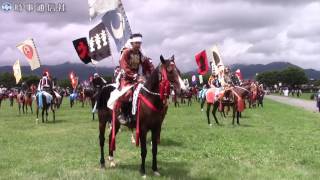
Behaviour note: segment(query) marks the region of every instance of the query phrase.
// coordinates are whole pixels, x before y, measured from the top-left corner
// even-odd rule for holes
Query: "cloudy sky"
[[[160,54],[167,56],[175,55],[178,66],[185,71],[195,69],[194,55],[198,52],[217,44],[225,64],[244,63],[248,64],[267,63],[275,61],[287,61],[305,68],[312,68],[320,70],[320,0],[159,0],[122,0],[133,32],[141,32],[144,37],[143,47],[147,55],[151,57],[157,64]],[[29,37],[34,38],[43,64],[59,64],[67,61],[72,62],[80,62],[72,44],[72,40],[88,35],[89,30],[99,23],[100,17],[93,21],[89,22],[88,4],[86,0],[6,0],[12,2],[61,2],[66,4],[66,13],[32,13],[4,12],[0,9],[0,59],[1,65],[12,65],[18,57],[25,63],[24,58],[16,48],[17,44]],[[112,43],[113,58],[104,59],[100,66],[112,66],[117,65],[119,56]],[[1,5],[5,0],[0,0]]]

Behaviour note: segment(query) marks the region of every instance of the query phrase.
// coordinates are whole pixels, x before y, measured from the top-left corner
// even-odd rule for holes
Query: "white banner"
[[[39,59],[38,53],[36,47],[32,38],[31,38],[29,39],[28,39],[18,45],[17,46],[17,47],[20,51],[25,56],[28,61],[29,65],[31,66],[31,70],[32,70],[36,69],[40,67],[40,57]]]
[[[14,76],[16,80],[16,84],[18,84],[21,78],[22,78],[20,64],[19,60],[18,60],[14,63],[13,68]]]

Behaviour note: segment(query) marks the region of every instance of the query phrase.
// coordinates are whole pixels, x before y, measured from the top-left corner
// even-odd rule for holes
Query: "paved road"
[[[264,97],[281,103],[287,104],[292,106],[301,107],[307,110],[314,112],[318,112],[318,110],[316,106],[316,103],[317,102],[308,100],[293,98],[281,96],[269,95],[267,95]]]

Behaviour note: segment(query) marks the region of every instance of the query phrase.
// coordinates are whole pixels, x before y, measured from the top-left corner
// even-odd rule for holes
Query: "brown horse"
[[[235,116],[237,119],[237,124],[240,125],[239,119],[241,116],[241,112],[243,112],[245,107],[245,97],[246,99],[249,95],[250,97],[250,85],[244,85],[242,86],[237,86],[233,87],[228,91],[231,91],[231,93],[233,97],[234,102],[233,105],[233,119],[232,124],[234,124],[235,120]]]
[[[17,96],[17,100],[19,112],[19,116],[21,113],[21,108],[23,112],[23,114],[25,114],[25,110],[24,109],[25,105],[25,101],[23,92],[21,91],[20,91]]]
[[[30,107],[31,111],[32,115],[33,114],[33,110],[32,106],[33,96],[32,98],[33,94],[31,91],[29,91],[25,93],[23,99],[24,97],[24,104],[26,111],[27,114],[28,112],[28,106]]]
[[[256,108],[257,104],[258,87],[257,86],[255,83],[252,83],[250,86],[250,91],[249,104],[249,108]]]
[[[140,139],[141,145],[141,166],[140,171],[143,177],[146,177],[145,170],[145,159],[147,154],[146,141],[147,132],[150,130],[152,134],[152,152],[153,156],[152,167],[155,175],[159,175],[157,164],[157,152],[158,144],[160,141],[160,134],[162,123],[165,117],[168,108],[167,99],[170,92],[169,83],[173,84],[176,92],[179,93],[184,86],[180,77],[180,73],[175,64],[173,55],[170,59],[166,60],[161,56],[160,58],[161,62],[159,66],[155,69],[147,79],[138,95],[138,104],[136,122],[130,123],[127,127],[132,128],[137,127],[136,133],[137,143],[138,146]],[[98,104],[99,128],[100,134],[99,134],[101,153],[100,163],[102,168],[105,168],[104,149],[105,133],[106,121],[110,122],[113,116],[112,125],[112,130],[109,135],[109,158],[111,167],[116,166],[113,157],[113,152],[115,149],[115,137],[120,127],[119,121],[112,115],[113,113],[110,109],[108,110],[106,105],[111,93],[115,88],[109,85],[103,88],[101,94]],[[165,91],[163,91],[163,87],[167,87]],[[166,86],[162,85],[166,84]]]
[[[95,92],[94,94],[94,89],[92,88],[85,88],[83,89],[83,93],[84,101],[82,102],[83,104],[85,100],[86,102],[89,101],[91,105],[91,109],[93,109],[95,105],[96,100],[94,96]],[[96,113],[92,112],[92,120],[96,119],[95,118],[95,114]]]

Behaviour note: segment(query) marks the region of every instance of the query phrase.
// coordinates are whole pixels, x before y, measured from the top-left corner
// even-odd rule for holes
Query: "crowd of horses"
[[[152,136],[152,169],[155,175],[160,175],[157,164],[157,159],[158,145],[160,142],[160,135],[162,124],[167,112],[171,92],[166,89],[163,92],[162,84],[171,84],[172,90],[172,102],[177,109],[182,104],[189,106],[194,102],[198,102],[201,110],[205,102],[207,103],[207,109],[206,113],[209,125],[211,125],[210,116],[210,110],[214,118],[216,123],[219,124],[216,114],[218,109],[223,117],[226,117],[230,110],[233,109],[233,125],[235,117],[237,118],[237,123],[240,124],[239,119],[247,103],[250,108],[258,106],[263,106],[263,98],[264,94],[263,90],[253,82],[245,82],[240,85],[231,85],[224,90],[223,97],[213,102],[206,101],[206,97],[200,95],[205,89],[194,87],[186,88],[180,76],[180,72],[175,64],[174,57],[165,60],[161,55],[161,62],[146,80],[138,93],[137,111],[135,121],[131,122],[127,125],[131,130],[136,129],[136,145],[140,143],[141,153],[141,163],[140,172],[144,178],[146,174],[145,167],[145,159],[147,154],[146,141],[147,132],[151,130]],[[39,101],[42,98],[42,122],[44,122],[43,117],[45,111],[47,120],[49,107],[53,113],[53,120],[55,120],[55,110],[60,108],[63,97],[68,96],[70,101],[70,109],[76,104],[80,104],[83,108],[86,104],[90,104],[90,109],[94,108],[96,101],[94,97],[95,93],[93,87],[80,87],[71,92],[64,89],[57,90],[61,97],[61,99],[53,98],[51,102],[46,102],[46,97],[39,97],[39,94],[32,90],[16,92],[10,91],[0,96],[1,100],[7,98],[10,100],[10,105],[12,107],[15,99],[19,107],[19,115],[22,108],[23,113],[28,113],[27,107],[29,106],[33,114],[32,103],[36,99],[37,117],[38,119]],[[114,153],[115,149],[115,139],[120,127],[120,122],[116,119],[114,110],[109,109],[107,105],[112,91],[116,88],[109,84],[102,88],[100,97],[97,101],[97,109],[99,121],[99,129],[100,163],[101,167],[105,169],[105,160],[104,149],[106,126],[109,122],[110,127],[109,138],[109,156],[110,166],[115,167]],[[94,121],[94,112],[92,112],[92,118]],[[214,109],[211,111],[211,107]]]

